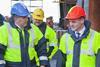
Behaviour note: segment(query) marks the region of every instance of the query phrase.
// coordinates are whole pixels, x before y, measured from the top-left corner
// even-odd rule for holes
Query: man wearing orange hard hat
[[[83,17],[85,18],[86,16],[85,12],[83,8],[77,5],[73,7],[69,10],[69,11],[65,18],[68,19],[77,19]]]
[[[99,67],[100,65],[100,61],[99,63],[100,57],[100,33],[97,32],[91,29],[90,28],[90,22],[85,19],[86,17],[85,11],[84,10],[81,6],[77,5],[76,5],[72,7],[69,11],[65,18],[68,20],[69,20],[69,25],[68,32],[64,34],[61,38],[60,42],[59,51],[61,52],[63,59],[64,57],[63,62],[65,59],[65,63],[63,63],[63,67],[95,67]],[[59,65],[58,67],[62,67],[62,66]],[[62,60],[60,57],[60,61]],[[62,63],[61,61],[60,63]]]

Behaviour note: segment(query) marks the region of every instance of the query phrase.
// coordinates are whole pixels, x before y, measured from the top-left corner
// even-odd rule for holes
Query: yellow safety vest
[[[7,47],[4,58],[6,61],[17,62],[21,62],[21,58],[20,43],[20,39],[18,31],[12,27],[11,27],[9,23],[5,23],[4,27],[3,25],[1,29],[0,27],[1,32],[0,30],[1,33],[0,36],[0,43],[6,45],[4,46],[8,46]],[[29,40],[29,44],[28,51],[30,60],[32,60],[36,54],[35,55],[35,51],[34,46],[37,45],[38,41],[44,36],[37,30],[39,29],[34,26],[36,25],[32,25],[32,28],[29,30],[28,31],[30,35]],[[23,35],[24,37],[24,33],[22,30]],[[38,33],[38,37],[36,36]],[[2,37],[3,35],[3,39]]]
[[[100,45],[99,39],[100,41],[100,34],[92,30],[90,30],[90,32],[88,36],[86,37],[88,38],[84,38],[81,43],[80,57],[80,61],[79,66],[82,67],[95,67],[95,57],[96,59],[95,55],[100,47],[99,43]],[[63,35],[61,39],[59,48],[63,53],[67,55],[66,59],[67,57],[66,66],[67,67],[72,67],[73,53],[74,42],[70,35],[66,33],[66,34]]]
[[[54,46],[54,48],[50,56],[49,55],[49,59],[53,59],[52,58],[57,51],[58,49],[57,41],[58,42],[55,31],[47,25],[46,31],[45,34],[45,38],[49,40],[49,42],[47,42],[47,51],[49,51],[49,46]]]

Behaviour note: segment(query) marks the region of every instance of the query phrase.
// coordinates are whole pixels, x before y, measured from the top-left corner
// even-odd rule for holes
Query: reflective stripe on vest
[[[50,43],[49,46],[57,46],[57,44],[55,43]]]
[[[30,30],[30,35],[32,38],[32,42],[29,42],[29,47],[34,47],[34,38],[35,40],[34,31],[32,27]]]
[[[11,29],[12,28],[9,23],[8,25],[7,23],[8,27],[8,46],[7,47],[9,48],[20,49],[20,45],[13,43],[13,41]],[[30,37],[32,37],[32,42],[30,43],[29,41],[29,47],[34,47],[34,33],[33,29],[30,29]]]
[[[81,50],[80,54],[84,54],[94,56],[95,55],[92,49],[93,44],[92,46],[92,44],[94,36],[94,32],[95,33],[92,29],[90,32],[90,38],[88,42],[88,50]],[[68,40],[70,35],[68,34],[66,34],[66,54],[68,55],[69,54],[73,54],[73,50],[68,50]]]

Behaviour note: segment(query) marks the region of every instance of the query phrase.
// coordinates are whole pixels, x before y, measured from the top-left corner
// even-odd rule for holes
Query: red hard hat
[[[81,17],[85,17],[86,15],[84,10],[81,6],[77,5],[76,5],[72,7],[69,11],[65,18],[68,19],[77,19]]]

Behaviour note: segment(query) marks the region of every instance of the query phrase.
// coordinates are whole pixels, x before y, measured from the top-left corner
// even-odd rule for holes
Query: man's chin
[[[23,28],[27,26],[27,24],[23,24],[22,27]]]
[[[71,28],[72,31],[75,31],[75,29]]]
[[[35,23],[36,27],[37,26],[41,25],[39,23]]]

